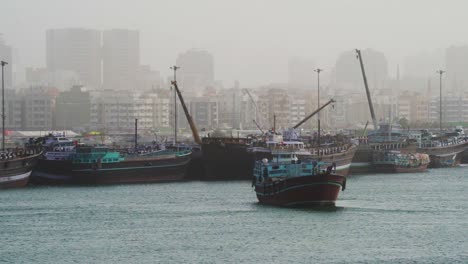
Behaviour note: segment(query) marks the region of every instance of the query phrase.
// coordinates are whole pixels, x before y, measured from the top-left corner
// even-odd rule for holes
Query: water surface
[[[468,263],[468,166],[449,169],[439,169],[417,174],[351,176],[348,180],[347,189],[341,194],[336,208],[321,210],[279,208],[259,205],[249,182],[194,182],[163,184],[127,185],[88,187],[63,187],[29,186],[23,189],[0,191],[0,262],[19,263],[322,263]]]

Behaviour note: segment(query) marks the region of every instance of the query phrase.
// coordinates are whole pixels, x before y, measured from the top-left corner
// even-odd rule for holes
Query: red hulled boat
[[[260,203],[265,204],[279,206],[333,206],[338,197],[339,191],[345,189],[346,185],[346,177],[334,173],[332,164],[327,167],[322,163],[310,160],[302,161],[294,158],[289,162],[268,162],[268,160],[258,161],[255,166],[253,183],[257,197]]]

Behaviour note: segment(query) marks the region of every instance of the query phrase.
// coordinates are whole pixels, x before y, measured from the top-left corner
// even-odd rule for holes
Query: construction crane
[[[255,124],[262,134],[262,135],[265,134],[264,132],[256,121],[257,120],[253,120],[254,124]]]
[[[249,97],[249,98],[254,106],[255,108],[255,118],[254,123],[255,123],[258,128],[259,126],[260,125],[256,122],[258,119],[258,108],[256,103],[253,97],[248,89],[242,89]],[[262,133],[264,132],[259,128]]]
[[[378,128],[372,101],[370,93],[366,76],[364,66],[362,59],[361,52],[359,49],[356,49],[357,57],[359,60],[362,73],[367,97],[371,115],[372,120],[374,127],[375,130],[379,129]]]
[[[202,142],[198,133],[198,131],[194,122],[188,110],[180,91],[177,84],[177,81],[171,81],[171,83],[174,87],[176,91],[182,106],[188,122],[192,131],[193,136],[194,140],[197,144],[201,144]]]
[[[322,106],[310,114],[310,115],[306,117],[293,127],[295,129],[296,129],[312,117],[326,107],[330,104],[336,102],[334,101],[336,100],[332,99],[330,100]]]
[[[369,124],[369,122],[367,119],[362,135],[363,137],[366,136],[368,124]]]

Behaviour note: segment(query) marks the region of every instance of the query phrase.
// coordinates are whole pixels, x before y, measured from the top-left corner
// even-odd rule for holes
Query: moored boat
[[[345,189],[346,185],[346,177],[333,172],[333,165],[327,166],[320,162],[309,160],[302,161],[295,158],[288,162],[281,161],[277,162],[265,160],[255,162],[253,184],[257,197],[260,203],[269,205],[282,206],[333,206],[338,197],[339,191]]]
[[[123,153],[111,150],[106,147],[99,147],[81,146],[76,148],[76,153],[70,155],[69,158],[62,160],[40,160],[45,164],[34,173],[35,182],[40,182],[60,184],[111,184],[134,183],[168,182],[173,181],[181,181],[185,179],[187,167],[191,159],[191,150],[164,150],[152,151],[145,153],[140,152],[132,153]]]
[[[275,135],[271,133],[267,133],[264,137],[264,140],[255,142],[248,150],[253,160],[252,165],[253,167],[255,161],[261,160],[264,158],[270,159],[273,157],[277,158],[282,156],[288,159],[292,153],[300,159],[310,159],[332,164],[339,175],[348,176],[352,161],[357,148],[355,145],[350,142],[341,140],[336,140],[336,137],[328,136],[329,142],[323,145],[319,148],[315,145],[307,145],[298,138],[290,139],[292,137],[288,136],[288,140],[283,140],[283,137],[279,135]]]
[[[214,181],[219,180],[246,180],[250,179],[253,163],[248,154],[246,149],[250,146],[252,139],[250,138],[232,138],[210,137],[206,137],[202,139],[201,149],[202,151],[202,158],[205,170],[205,174],[200,180],[210,180]]]
[[[36,164],[38,158],[41,154],[40,150],[35,148],[28,148],[23,150],[9,151],[4,152],[0,153],[0,189],[13,188],[17,188],[26,186],[28,182],[33,168]]]
[[[417,172],[421,172],[426,171],[430,161],[429,156],[430,155],[418,153],[405,153],[400,151],[394,150],[388,151],[377,151],[373,153],[373,165],[376,172],[387,173],[394,173]]]
[[[466,138],[462,130],[454,133],[447,133],[441,136],[433,136],[430,132],[426,131],[422,131],[422,136],[419,147],[417,151],[421,153],[425,153],[429,155],[431,161],[429,165],[430,169],[431,168],[454,167],[459,165],[461,161],[463,155],[462,154],[468,147],[468,138]]]

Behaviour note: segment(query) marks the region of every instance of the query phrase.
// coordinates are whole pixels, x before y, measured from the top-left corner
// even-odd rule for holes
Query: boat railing
[[[440,148],[450,146],[454,146],[463,144],[467,142],[468,141],[464,138],[453,138],[450,140],[434,141],[426,142],[422,142],[421,144],[421,148]]]
[[[37,146],[32,146],[30,147],[22,148],[8,149],[4,151],[0,151],[0,160],[9,160],[19,158],[23,158],[39,154],[42,152],[41,148]]]
[[[251,138],[237,138],[231,137],[233,138],[214,137],[206,137],[202,138],[202,143],[205,144],[249,144],[253,141],[252,140]]]
[[[330,155],[335,154],[344,153],[349,150],[350,147],[353,146],[352,144],[349,144],[345,145],[332,147],[316,148],[308,148],[312,155]]]
[[[166,156],[175,155],[183,155],[191,153],[191,150],[187,149],[180,150],[166,149],[164,150],[160,150],[147,152],[143,153],[144,152],[123,154],[124,158],[146,158],[150,159],[150,158]]]
[[[381,143],[373,145],[370,145],[373,150],[391,150],[400,149],[408,147],[409,144],[405,142],[397,143]]]

